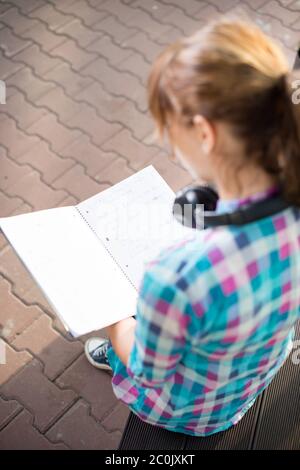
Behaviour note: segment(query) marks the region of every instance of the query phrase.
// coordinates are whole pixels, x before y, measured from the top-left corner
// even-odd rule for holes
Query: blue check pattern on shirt
[[[300,253],[300,209],[292,207],[272,216],[240,226],[224,226],[194,232],[192,237],[162,251],[157,259],[148,264],[140,288],[136,311],[136,328],[134,345],[126,368],[110,346],[108,357],[113,370],[112,384],[115,395],[143,420],[173,431],[202,436],[222,431],[237,423],[254,403],[257,397],[269,384],[290,353],[294,334],[294,326],[299,317]],[[248,199],[218,200],[217,212],[228,212],[250,201],[270,197],[276,192],[276,187],[254,195]]]

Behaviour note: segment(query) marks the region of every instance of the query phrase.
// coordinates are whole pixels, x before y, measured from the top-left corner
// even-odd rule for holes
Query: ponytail
[[[284,89],[284,107],[282,115],[280,136],[281,142],[281,156],[282,160],[281,175],[281,180],[284,198],[289,202],[297,206],[300,206],[300,100],[296,100],[296,93],[292,91],[292,88],[290,84],[290,75],[286,74],[283,77]]]

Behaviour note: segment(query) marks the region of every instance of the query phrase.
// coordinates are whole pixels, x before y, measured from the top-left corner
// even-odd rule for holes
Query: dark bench
[[[223,449],[248,450],[252,449],[271,450],[275,449],[300,450],[300,364],[292,363],[292,355],[296,348],[291,354],[270,385],[258,398],[253,406],[237,425],[227,430],[205,438],[195,437],[169,431],[144,422],[131,412],[127,421],[118,450],[200,450]],[[298,322],[296,330],[296,338],[300,339],[300,322]]]

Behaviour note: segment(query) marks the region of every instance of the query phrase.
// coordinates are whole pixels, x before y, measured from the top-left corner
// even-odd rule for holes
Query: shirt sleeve
[[[149,388],[154,387],[159,387],[174,374],[186,347],[186,327],[188,322],[186,294],[174,284],[161,282],[150,269],[144,275],[140,288],[136,311],[136,319],[135,340],[128,360],[127,369],[128,375],[141,386]]]

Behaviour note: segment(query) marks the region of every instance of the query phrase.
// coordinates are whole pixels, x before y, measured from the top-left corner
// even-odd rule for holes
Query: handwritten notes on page
[[[152,165],[151,165],[85,201],[76,206],[94,232],[114,258],[120,267],[136,288],[140,285],[146,263],[156,257],[160,251],[180,239],[191,236],[193,231],[179,224],[172,215],[172,207],[175,195],[169,186]]]

